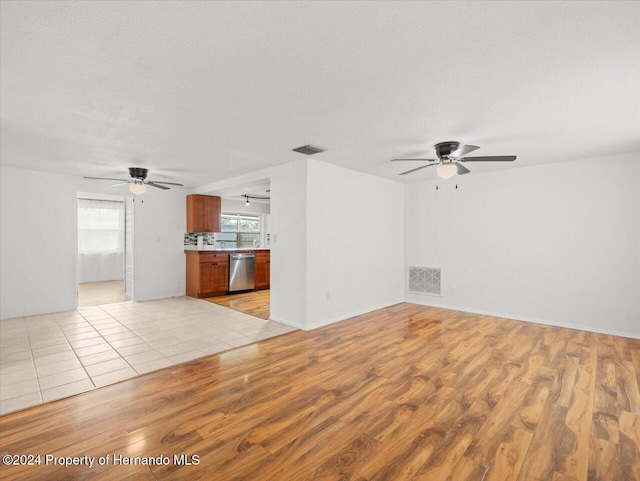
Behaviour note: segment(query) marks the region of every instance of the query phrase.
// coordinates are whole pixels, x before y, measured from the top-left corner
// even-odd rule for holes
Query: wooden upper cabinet
[[[187,233],[212,232],[221,232],[221,198],[216,196],[210,196],[197,194],[187,195]]]

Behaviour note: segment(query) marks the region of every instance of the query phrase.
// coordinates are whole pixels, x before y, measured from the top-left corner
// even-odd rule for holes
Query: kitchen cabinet
[[[185,250],[186,258],[186,295],[195,298],[202,298],[227,295],[229,286],[229,254],[235,252],[247,252],[247,250],[233,251],[207,251]],[[270,289],[270,250],[265,250],[250,251],[255,253],[254,290]]]
[[[196,251],[186,251],[186,292],[187,296],[198,298],[209,297],[226,294],[228,289],[229,257],[228,253],[203,253]]]
[[[217,196],[210,196],[197,194],[187,195],[187,233],[214,232],[221,232],[221,198]]]
[[[270,289],[270,251],[255,251],[255,289]]]

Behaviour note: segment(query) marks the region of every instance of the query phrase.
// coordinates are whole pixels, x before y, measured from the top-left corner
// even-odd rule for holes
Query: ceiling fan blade
[[[433,163],[435,164],[430,164],[426,165],[400,173],[399,175],[405,175],[422,169],[436,165],[441,165],[438,163]]]
[[[512,161],[516,160],[516,156],[486,156],[482,157],[468,157],[460,159],[460,161],[465,162],[475,162],[498,161]]]
[[[178,186],[184,186],[183,184],[179,183],[167,182],[157,181],[153,181],[153,183],[158,184],[164,184]],[[151,182],[150,180],[149,182]]]
[[[449,154],[449,157],[453,157],[458,158],[463,156],[466,154],[476,150],[480,148],[480,147],[472,145],[463,145],[458,148],[458,149],[454,151]]]
[[[153,182],[149,181],[150,182],[147,182],[143,185],[147,185],[151,186],[164,190],[168,190],[171,188],[161,185],[157,184]]]
[[[129,180],[123,179],[110,178],[94,177],[84,177],[85,179],[102,180],[108,180],[124,182],[129,182]]]
[[[459,162],[455,162],[455,163],[457,170],[457,174],[459,175],[463,175],[465,174],[470,173],[470,170],[465,167],[460,163]]]
[[[390,161],[426,161],[435,162],[439,160],[435,159],[423,159],[414,158],[410,159],[393,159]]]
[[[119,182],[115,184],[112,184],[111,187],[115,186],[126,185],[133,183],[129,181],[122,181],[124,182]]]

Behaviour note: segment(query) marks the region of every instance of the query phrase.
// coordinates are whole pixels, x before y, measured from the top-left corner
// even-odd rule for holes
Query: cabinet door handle
[[[213,262],[212,265],[218,265],[218,263],[217,262]]]

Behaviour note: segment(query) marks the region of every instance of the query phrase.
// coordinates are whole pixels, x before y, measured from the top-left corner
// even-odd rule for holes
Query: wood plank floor
[[[207,298],[204,300],[226,307],[257,317],[264,319],[269,319],[270,313],[270,289],[257,291]]]
[[[298,331],[238,349],[180,365],[74,397],[0,417],[0,453],[66,456],[110,456],[108,464],[87,466],[2,466],[1,479],[198,480],[322,480],[537,481],[640,480],[640,341],[404,303],[308,332]],[[128,457],[169,456],[169,465],[114,465],[114,455]],[[172,455],[198,456],[198,465],[178,465]]]

